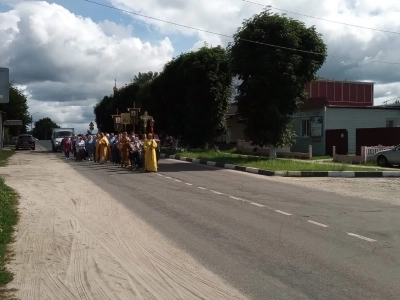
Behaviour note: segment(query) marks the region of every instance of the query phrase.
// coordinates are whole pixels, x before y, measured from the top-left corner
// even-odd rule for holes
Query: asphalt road
[[[94,186],[111,194],[118,200],[211,270],[253,299],[324,299],[366,299],[371,300],[400,299],[400,217],[400,207],[358,198],[344,197],[303,187],[273,182],[264,177],[172,160],[161,160],[158,174],[138,173],[109,164],[101,165],[90,162],[77,163],[71,160],[66,162],[93,182]],[[40,146],[49,148],[49,142],[39,142]]]

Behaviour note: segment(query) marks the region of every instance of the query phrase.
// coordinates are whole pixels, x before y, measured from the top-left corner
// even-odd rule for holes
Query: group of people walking
[[[61,147],[65,159],[70,159],[71,153],[78,162],[85,160],[93,161],[97,163],[104,163],[108,162],[119,165],[126,168],[129,167],[133,169],[143,169],[148,172],[157,172],[160,153],[160,141],[157,135],[147,134],[143,134],[142,139],[139,139],[138,135],[132,132],[131,134],[126,132],[116,135],[113,133],[110,134],[100,133],[96,135],[76,135],[71,138],[67,137],[63,139]]]

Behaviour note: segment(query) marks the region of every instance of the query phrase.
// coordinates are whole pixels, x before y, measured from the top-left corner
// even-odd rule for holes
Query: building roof
[[[375,83],[376,82],[366,81],[355,81],[339,80],[323,79],[319,79],[313,82],[328,82],[343,83],[360,84],[367,84],[374,85]]]
[[[388,110],[400,110],[400,106],[344,106],[328,105],[327,108],[338,108],[355,109],[371,109]]]
[[[6,120],[5,122],[4,120],[3,126],[23,126],[22,121],[20,120]]]

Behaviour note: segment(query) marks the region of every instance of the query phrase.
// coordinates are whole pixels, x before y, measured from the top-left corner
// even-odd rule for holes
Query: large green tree
[[[185,81],[185,100],[183,120],[184,122],[184,139],[193,147],[199,147],[211,142],[217,137],[223,133],[226,128],[226,124],[225,115],[229,107],[233,89],[233,75],[229,57],[225,49],[218,46],[210,48],[206,46],[195,52],[190,52],[186,56],[181,67],[180,77],[182,76],[181,81]]]
[[[245,21],[234,36],[234,41],[227,46],[232,60],[233,71],[239,78],[237,101],[239,114],[247,120],[245,134],[252,140],[253,144],[259,146],[270,145],[271,149],[284,145],[289,145],[293,142],[295,135],[291,128],[292,115],[307,98],[305,88],[306,84],[316,79],[316,73],[325,61],[327,54],[327,47],[314,26],[308,28],[302,22],[276,14],[271,15],[265,11]],[[273,159],[275,151],[271,151]]]
[[[6,112],[8,120],[21,120],[23,125],[20,129],[20,133],[24,133],[27,131],[27,127],[30,123],[31,119],[28,109],[27,98],[25,94],[20,90],[12,84],[10,84],[9,97],[9,103],[0,104],[0,111]],[[14,127],[10,127],[8,131],[11,135],[16,135],[18,130],[18,129]]]
[[[155,118],[156,122],[156,129],[161,130],[168,134],[181,137],[192,147],[200,147],[210,142],[224,131],[226,126],[225,119],[225,114],[229,106],[229,101],[232,94],[232,81],[233,77],[230,65],[230,60],[226,50],[220,47],[209,47],[205,46],[196,51],[181,54],[166,64],[162,73],[143,88],[141,94],[146,101],[142,101]]]
[[[51,135],[51,129],[54,128],[59,128],[61,127],[49,118],[47,117],[45,118],[39,119],[38,121],[34,122],[34,127],[32,131],[33,136],[39,139],[40,140],[46,140],[50,139]]]
[[[99,130],[99,132],[103,131],[104,132],[112,132],[114,131],[114,127],[113,122],[111,115],[117,113],[114,111],[113,104],[113,100],[114,100],[113,96],[104,96],[102,100],[97,103],[94,107],[95,121]]]

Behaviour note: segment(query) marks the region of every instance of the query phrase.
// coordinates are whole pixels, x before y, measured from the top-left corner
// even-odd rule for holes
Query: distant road
[[[360,198],[339,196],[335,194],[292,185],[289,178],[286,184],[253,175],[171,160],[161,160],[159,174],[152,178],[107,164],[101,165],[88,162],[80,163],[72,162],[68,164],[82,174],[101,190],[109,192],[130,210],[139,215],[182,249],[189,253],[205,266],[253,299],[314,299],[329,300],[337,299],[372,300],[399,299],[400,291],[400,217],[400,206]],[[44,149],[51,149],[50,141],[41,141],[37,143]]]

